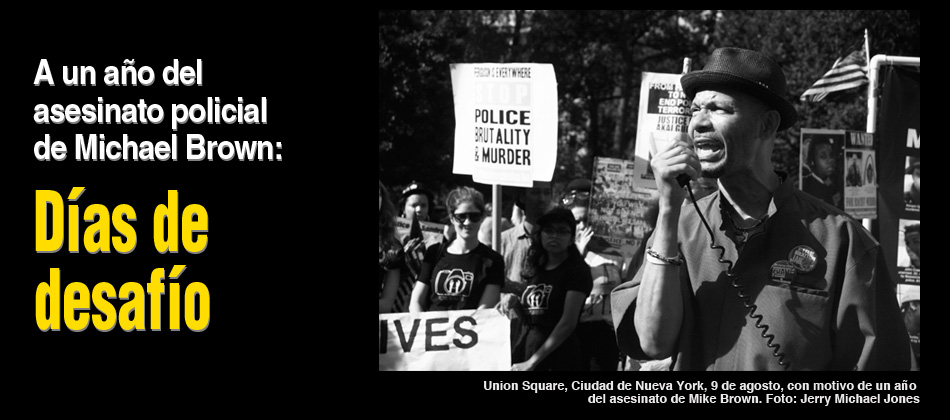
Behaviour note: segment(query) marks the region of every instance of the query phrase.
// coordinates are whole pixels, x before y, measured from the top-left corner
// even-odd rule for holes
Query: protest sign
[[[900,219],[899,224],[897,248],[897,269],[899,278],[901,283],[920,284],[920,220]]]
[[[456,121],[453,173],[472,175],[475,182],[496,185],[531,187],[534,181],[551,181],[557,157],[557,86],[553,66],[549,64],[523,63],[481,63],[477,64],[452,64],[451,73]]]
[[[690,119],[690,108],[691,102],[686,96],[680,84],[680,74],[642,72],[642,77],[634,169],[634,186],[642,188],[656,188],[655,180],[649,163],[652,157],[676,141],[682,141],[692,144],[687,132]]]
[[[877,166],[875,156],[875,137],[872,133],[844,130],[802,128],[801,134],[799,188],[858,219],[873,219],[877,217]]]
[[[598,241],[592,241],[588,247],[590,251],[607,255],[622,256],[624,272],[630,267],[632,260],[641,253],[643,244],[654,228],[656,216],[656,206],[655,189],[636,187],[639,178],[635,175],[635,162],[630,160],[596,157],[594,165],[594,173],[593,190],[589,212],[590,224]]]
[[[510,322],[507,318],[494,309],[472,311],[468,310],[414,313],[379,314],[379,371],[507,371],[511,369]]]
[[[853,131],[847,131],[845,141],[845,168],[844,210],[853,217],[860,219],[875,219],[877,215],[877,187],[876,174],[877,170],[874,153],[875,147],[875,137],[872,133]]]
[[[427,245],[437,244],[441,242],[443,238],[444,229],[447,225],[425,221],[417,221],[421,232],[422,237]],[[395,217],[396,229],[396,235],[401,243],[405,243],[406,237],[410,236],[412,228],[413,220],[401,217]]]

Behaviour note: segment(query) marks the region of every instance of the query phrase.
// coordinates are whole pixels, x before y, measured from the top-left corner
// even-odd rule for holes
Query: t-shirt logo
[[[548,307],[548,302],[553,286],[549,285],[541,284],[539,285],[532,285],[528,286],[523,294],[522,302],[524,302],[530,314],[535,315],[542,314]]]
[[[474,274],[470,272],[466,272],[457,268],[450,270],[443,270],[438,273],[436,277],[434,286],[436,294],[440,296],[449,296],[466,298],[470,296],[473,284]]]

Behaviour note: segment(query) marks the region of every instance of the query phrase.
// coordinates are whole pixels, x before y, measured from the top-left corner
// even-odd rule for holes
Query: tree
[[[871,54],[919,56],[919,14],[915,11],[867,10],[858,11],[837,10],[768,10],[764,11],[718,11],[711,47],[733,46],[764,51],[774,58],[783,69],[787,77],[788,99],[795,105],[799,115],[799,122],[780,136],[773,158],[777,168],[793,175],[797,174],[799,165],[799,140],[801,128],[825,128],[865,131],[867,118],[867,89],[859,88],[831,95],[821,102],[801,102],[798,97],[830,69],[836,59],[860,48],[864,42],[864,29],[869,31]],[[784,21],[793,24],[775,24]]]
[[[380,11],[379,16],[379,175],[390,186],[405,185],[415,179],[437,189],[443,184],[456,185],[472,182],[451,174],[454,141],[454,112],[449,65],[455,62],[498,62],[508,56],[512,35],[498,28],[505,28],[510,14],[506,11]]]
[[[632,154],[636,129],[636,112],[639,102],[640,75],[642,71],[669,72],[678,73],[682,67],[682,58],[702,49],[702,33],[688,22],[702,22],[699,12],[622,10],[612,11],[590,11],[549,11],[534,14],[528,45],[532,61],[553,63],[556,70],[561,100],[559,106],[563,115],[561,149],[571,152],[578,148],[587,151],[580,159],[580,168],[561,164],[562,170],[568,172],[564,178],[589,176],[593,156],[629,158]],[[572,155],[561,156],[566,162]]]
[[[773,157],[778,168],[794,174],[798,166],[798,137],[802,127],[864,130],[866,117],[866,91],[859,88],[817,103],[799,101],[797,97],[829,69],[835,59],[861,44],[865,27],[871,34],[871,54],[919,56],[920,19],[918,11],[869,10],[865,11],[700,11],[656,10],[508,11],[485,10],[481,11],[379,11],[379,154],[380,176],[392,184],[404,184],[414,179],[434,185],[472,184],[469,177],[451,175],[454,140],[454,119],[449,64],[456,62],[528,62],[553,63],[558,81],[560,119],[557,182],[590,174],[593,156],[632,158],[637,122],[641,71],[681,73],[683,58],[692,58],[697,70],[716,47],[735,46],[768,52],[784,69],[788,79],[788,96],[800,114],[799,124],[781,135]]]

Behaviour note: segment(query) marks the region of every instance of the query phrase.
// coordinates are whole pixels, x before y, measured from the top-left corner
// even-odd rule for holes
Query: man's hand
[[[682,140],[673,143],[665,150],[654,156],[650,163],[656,180],[661,206],[680,207],[687,195],[687,191],[679,184],[677,177],[683,173],[693,179],[700,177],[701,169],[697,155],[690,145]]]
[[[585,253],[588,245],[593,235],[593,231],[591,227],[588,226],[578,231],[576,237],[576,245],[582,257]]]

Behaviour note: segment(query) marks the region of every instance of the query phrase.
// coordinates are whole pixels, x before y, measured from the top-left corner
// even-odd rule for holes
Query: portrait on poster
[[[920,220],[910,220],[900,219],[900,225],[897,264],[902,283],[909,283],[920,284]]]
[[[865,170],[864,172],[865,176],[864,181],[865,185],[872,186],[876,186],[876,170],[874,162],[874,153],[865,153],[864,166]]]
[[[899,303],[905,326],[908,332],[913,353],[919,367],[920,363],[920,285],[898,284],[897,292]]]
[[[904,180],[904,201],[906,210],[919,212],[920,208],[920,157],[908,156],[906,160]]]
[[[802,129],[800,180],[800,188],[805,192],[837,208],[844,210],[844,187],[842,174],[844,166],[844,132],[836,130],[820,130]]]
[[[850,151],[846,153],[846,187],[860,187],[865,185],[866,181],[863,169],[862,163],[864,160],[862,151]]]
[[[844,146],[844,170],[841,176],[836,177],[844,183],[844,210],[853,217],[858,218],[877,219],[877,183],[875,179],[876,170],[873,157],[875,152],[874,146],[875,138],[872,133],[853,131],[847,131]]]

